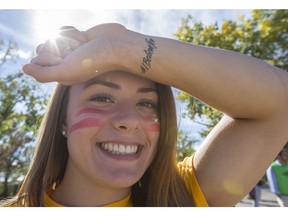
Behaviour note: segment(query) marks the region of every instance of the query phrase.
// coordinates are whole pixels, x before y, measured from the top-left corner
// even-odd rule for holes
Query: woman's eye
[[[140,102],[136,105],[141,106],[147,108],[152,109],[156,108],[156,106],[154,102],[152,101],[142,101]]]
[[[111,97],[104,95],[102,96],[94,96],[90,98],[91,101],[103,103],[113,103],[113,99],[112,101]]]

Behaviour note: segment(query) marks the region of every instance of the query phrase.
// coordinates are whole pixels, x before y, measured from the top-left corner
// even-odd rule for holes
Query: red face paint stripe
[[[79,110],[76,115],[77,116],[78,116],[85,113],[100,114],[108,114],[109,112],[104,110],[93,108],[85,108],[80,110]]]
[[[85,118],[87,119],[84,119],[76,123],[71,126],[70,131],[71,132],[78,129],[84,128],[95,127],[99,127],[102,123],[102,121],[98,119],[89,118]]]
[[[155,123],[156,124],[151,124],[149,127],[149,131],[154,132],[160,132],[160,125]]]

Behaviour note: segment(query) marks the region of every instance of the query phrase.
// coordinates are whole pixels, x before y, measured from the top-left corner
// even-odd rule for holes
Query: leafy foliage
[[[195,44],[213,47],[238,52],[243,53],[263,60],[270,64],[288,71],[288,10],[253,10],[250,18],[247,19],[243,16],[239,16],[237,21],[224,20],[220,26],[216,21],[213,25],[204,26],[201,22],[196,22],[191,15],[181,21],[183,22],[175,35],[179,40]],[[177,97],[180,101],[188,103],[187,109],[185,115],[195,121],[200,118],[205,120],[199,123],[206,125],[207,129],[201,131],[201,136],[206,137],[212,128],[218,123],[223,114],[192,97],[188,94],[184,92],[180,92]]]
[[[2,69],[0,76],[0,181],[2,184],[0,188],[0,197],[6,197],[14,192],[18,183],[26,172],[32,155],[32,151],[35,134],[38,127],[37,120],[41,120],[42,113],[47,99],[42,94],[40,95],[36,92],[40,89],[37,83],[20,72],[3,71]],[[18,46],[14,43],[10,42],[5,51],[5,45],[2,40],[0,51],[5,54],[3,54],[0,61],[0,68],[9,61],[17,62],[17,52]],[[12,185],[17,185],[14,187],[10,186]]]
[[[195,151],[193,147],[193,146],[196,141],[197,140],[192,139],[187,136],[187,134],[182,131],[179,131],[178,134],[177,151],[177,161],[181,161],[186,157],[188,157],[192,155]]]

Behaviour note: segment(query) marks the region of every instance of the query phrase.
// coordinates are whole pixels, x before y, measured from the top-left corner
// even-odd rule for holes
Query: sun
[[[66,12],[56,10],[37,10],[34,16],[34,22],[33,27],[35,35],[38,41],[45,42],[43,41],[51,40],[55,39],[58,36],[60,27],[61,27],[68,24],[66,23],[71,23],[69,14]]]

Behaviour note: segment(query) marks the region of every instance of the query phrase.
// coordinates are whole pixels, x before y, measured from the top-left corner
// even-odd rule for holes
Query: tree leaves
[[[14,192],[9,190],[9,184],[19,184],[19,178],[21,179],[26,172],[31,159],[33,146],[35,139],[35,134],[39,125],[37,120],[42,118],[42,114],[48,97],[39,93],[40,87],[33,79],[26,76],[19,71],[3,71],[3,68],[0,75],[0,180],[2,184],[0,184],[0,197],[6,197]],[[0,61],[0,67],[12,60],[17,62],[17,46],[14,42],[9,42],[4,55]],[[6,44],[2,43],[1,51]]]
[[[270,64],[288,71],[288,10],[253,10],[250,18],[247,19],[243,16],[239,16],[237,21],[228,20],[224,20],[220,27],[217,22],[212,25],[205,26],[200,22],[196,22],[191,15],[181,21],[182,23],[175,35],[179,40],[200,45],[208,46],[243,53],[263,60]],[[191,120],[206,126],[205,130],[201,131],[201,136],[206,137],[210,130],[218,123],[222,116],[220,112],[210,107],[198,100],[192,97],[188,94],[184,92],[180,92],[177,97],[180,101],[188,103],[186,114]],[[204,120],[202,122],[196,121],[200,118]]]

